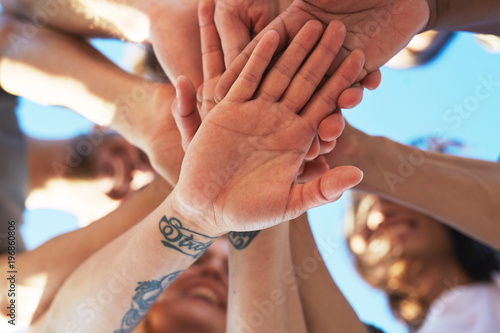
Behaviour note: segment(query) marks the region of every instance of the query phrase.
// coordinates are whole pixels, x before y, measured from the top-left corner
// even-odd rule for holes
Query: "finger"
[[[229,67],[235,59],[251,41],[251,35],[250,30],[240,17],[234,14],[234,13],[225,2],[217,1],[215,9],[215,24],[219,32],[224,56],[224,62],[227,68]]]
[[[332,76],[328,80],[322,88],[314,94],[312,98],[301,113],[301,115],[307,118],[312,126],[318,126],[320,122],[337,108],[338,102],[338,98],[343,91],[351,86],[355,82],[356,78],[362,69],[364,62],[364,56],[363,52],[359,50],[356,50],[351,53]]]
[[[204,84],[202,83],[198,88],[196,92],[196,96],[197,102],[196,106],[198,111],[200,112],[200,116],[202,120],[203,119],[205,118],[203,117],[207,115],[202,114],[203,101],[203,94]]]
[[[299,32],[286,50],[272,67],[266,76],[256,96],[262,96],[266,99],[273,101],[279,100],[291,81],[295,74],[322,34],[323,28],[319,21],[309,21]]]
[[[279,51],[284,49],[288,45],[290,40],[297,34],[300,29],[310,19],[306,16],[302,17],[297,17],[293,26],[285,26],[281,17],[275,18],[271,23],[254,38],[252,40],[227,68],[217,85],[215,92],[216,100],[221,101],[226,95],[236,80],[248,61],[251,54],[254,50],[257,44],[267,32],[273,30],[279,33],[280,39],[277,50]]]
[[[345,127],[345,120],[340,110],[338,110],[321,121],[320,125],[318,127],[318,134],[320,139],[326,142],[334,142],[342,133]]]
[[[318,87],[320,83],[341,47],[345,37],[345,27],[340,21],[332,21],[326,29],[318,45],[295,76],[283,96],[282,102],[289,108],[298,113],[308,101]]]
[[[297,184],[293,185],[290,195],[290,199],[285,214],[284,221],[295,217],[310,209],[338,200],[345,191],[357,185],[362,180],[363,174],[358,168],[351,166],[341,166],[331,170],[320,177],[304,184]]]
[[[300,166],[298,172],[298,177],[299,177],[304,173],[306,165],[306,161],[303,161]]]
[[[234,101],[245,101],[251,99],[260,83],[263,75],[273,57],[279,42],[279,36],[277,32],[273,31],[268,31],[262,38],[257,45],[243,70],[225,98]]]
[[[215,25],[214,18],[215,5],[213,0],[202,0],[200,3],[198,12],[199,20],[201,43],[204,80],[205,82],[214,77],[220,76],[224,71],[224,56],[222,50],[221,42]]]
[[[373,90],[375,89],[380,85],[381,81],[381,72],[379,69],[375,71],[371,73],[370,73],[360,82],[362,87],[367,89],[369,90]]]
[[[304,183],[315,179],[323,175],[328,172],[330,168],[324,156],[319,156],[315,160],[309,161],[304,162],[302,166],[301,166],[303,170],[299,174],[297,178],[297,182]]]
[[[317,157],[318,157],[320,149],[320,144],[318,136],[316,135],[314,138],[312,143],[309,149],[304,158],[305,160],[309,160],[307,161],[313,160]]]
[[[359,86],[355,87],[357,86],[346,89],[340,95],[338,99],[338,103],[337,103],[339,108],[348,109],[354,108],[356,106],[362,101],[363,95],[363,88]]]
[[[335,148],[337,141],[337,140],[328,141],[324,141],[320,139],[319,138],[320,144],[320,150],[319,154],[322,155],[324,155],[330,153]]]
[[[185,152],[195,134],[201,123],[201,119],[196,106],[197,101],[196,96],[196,91],[191,81],[186,76],[181,76],[177,79],[176,86],[176,97],[172,105],[172,112],[174,119],[182,138],[182,146]]]

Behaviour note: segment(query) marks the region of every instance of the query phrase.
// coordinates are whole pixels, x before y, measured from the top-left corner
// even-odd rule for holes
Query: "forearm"
[[[184,75],[190,78],[196,87],[202,83],[201,57],[199,31],[197,17],[197,0],[172,0],[168,1],[154,0],[93,0],[89,1],[75,0],[0,0],[6,10],[25,17],[32,22],[29,31],[36,31],[35,36],[40,34],[46,24],[61,31],[78,36],[93,37],[110,37],[135,42],[152,44],[158,59],[172,82],[180,75]]]
[[[382,137],[367,137],[366,145],[363,150],[364,154],[352,162],[364,171],[364,179],[357,188],[366,191],[371,192],[402,203],[436,218],[473,236],[495,247],[500,249],[500,241],[498,237],[500,230],[500,164],[496,163],[464,158],[438,153],[424,152],[413,147],[403,145]]]
[[[43,274],[47,277],[45,285],[35,286],[43,289],[43,293],[32,320],[34,321],[47,310],[58,290],[71,273],[87,259],[103,247],[140,222],[156,208],[172,190],[169,184],[158,176],[152,183],[145,188],[135,193],[115,210],[108,215],[84,228],[54,238],[33,251],[25,254],[20,259],[23,275],[26,281],[31,281],[28,277]]]
[[[298,218],[290,222],[290,240],[293,264],[297,272],[300,296],[305,319],[307,324],[307,332],[312,333],[333,332],[366,332],[365,328],[335,283],[330,274],[316,246],[314,238],[310,229],[306,213]],[[303,267],[312,267],[317,267],[312,271],[306,271]],[[314,261],[314,266],[309,262]]]
[[[428,0],[431,8],[431,16],[427,28],[437,30],[460,31],[467,31],[481,33],[500,35],[500,2],[495,0],[467,1],[469,0]]]
[[[163,69],[172,83],[175,85],[176,79],[182,75],[186,76],[192,81],[196,88],[203,83],[201,46],[200,35],[197,13],[198,9],[198,0],[170,1],[169,5],[156,6],[156,10],[152,10],[152,23],[149,41],[152,45],[155,53]]]
[[[288,222],[278,226],[258,232],[242,233],[230,233],[228,236],[231,243],[229,256],[230,275],[227,332],[288,332],[306,332],[299,298],[294,278],[290,254],[288,236]]]
[[[158,296],[177,276],[197,259],[215,239],[203,229],[204,224],[182,216],[177,209],[178,205],[171,195],[153,212],[138,224],[89,258],[68,278],[57,294],[49,310],[33,327],[33,331],[58,331],[68,327],[78,327],[81,332],[94,332],[96,327],[101,331],[119,331],[128,332],[140,322]]]
[[[26,293],[30,297],[20,299],[18,303],[22,308],[18,309],[18,313],[22,316],[21,322],[28,323],[35,320],[46,311],[58,290],[69,275],[91,255],[129,229],[143,219],[161,203],[171,190],[170,186],[163,180],[158,178],[145,188],[135,193],[116,210],[105,217],[84,228],[55,237],[34,250],[27,252],[18,255],[18,270],[22,273],[16,282],[19,288],[26,292],[19,292],[20,298]],[[1,260],[2,267],[8,260]],[[5,290],[3,280],[1,290]],[[5,267],[4,271],[9,270]]]
[[[151,96],[160,88],[160,84],[148,81],[127,73],[114,64],[83,40],[46,28],[41,28],[38,34],[27,43],[6,43],[2,49],[2,55],[0,59],[0,84],[8,91],[44,105],[57,105],[69,108],[95,123],[111,127],[133,143],[142,147],[140,136],[136,135],[133,127],[137,126],[139,117],[147,117],[152,113],[153,105]],[[4,30],[9,30],[9,33],[18,35],[22,33],[24,24],[19,21],[3,16]],[[170,86],[172,100],[174,95],[174,89]],[[51,56],[39,56],[49,52]]]
[[[0,0],[0,2],[6,11],[25,17],[33,23],[36,29],[48,24],[53,27],[78,36],[99,37],[112,37],[137,42],[145,42],[149,36],[150,20],[148,16],[150,6],[159,1],[153,0],[144,1],[138,0],[55,0]]]

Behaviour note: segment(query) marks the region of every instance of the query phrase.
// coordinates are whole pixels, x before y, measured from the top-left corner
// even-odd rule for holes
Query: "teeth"
[[[196,287],[190,290],[189,289],[188,295],[192,297],[204,300],[211,304],[217,305],[219,302],[217,294],[210,289],[209,288],[201,287]]]

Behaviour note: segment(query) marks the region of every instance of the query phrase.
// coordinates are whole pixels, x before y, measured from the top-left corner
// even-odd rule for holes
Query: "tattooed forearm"
[[[231,243],[237,250],[241,250],[247,247],[252,241],[260,231],[254,231],[250,232],[231,232],[228,234],[228,238]]]
[[[114,333],[130,333],[139,323],[149,310],[152,305],[161,294],[183,271],[178,271],[162,277],[162,279],[149,281],[139,282],[135,290],[135,294],[132,299],[131,307],[124,316],[122,320],[120,329],[114,331]]]
[[[174,218],[168,219],[165,215],[159,222],[160,231],[166,240],[161,243],[166,247],[174,249],[195,259],[199,258],[216,239],[187,229],[183,228],[182,224],[178,219]]]

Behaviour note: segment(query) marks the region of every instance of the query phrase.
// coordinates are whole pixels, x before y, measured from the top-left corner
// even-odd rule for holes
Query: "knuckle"
[[[251,72],[244,72],[239,76],[244,80],[253,83],[259,83],[260,81],[260,77]]]
[[[278,63],[274,66],[274,70],[275,70],[280,74],[286,77],[291,79],[292,78],[294,74],[290,67],[287,66],[282,64],[283,63]]]
[[[317,86],[321,79],[318,74],[309,68],[305,67],[300,71],[300,74],[304,80],[314,86]]]

